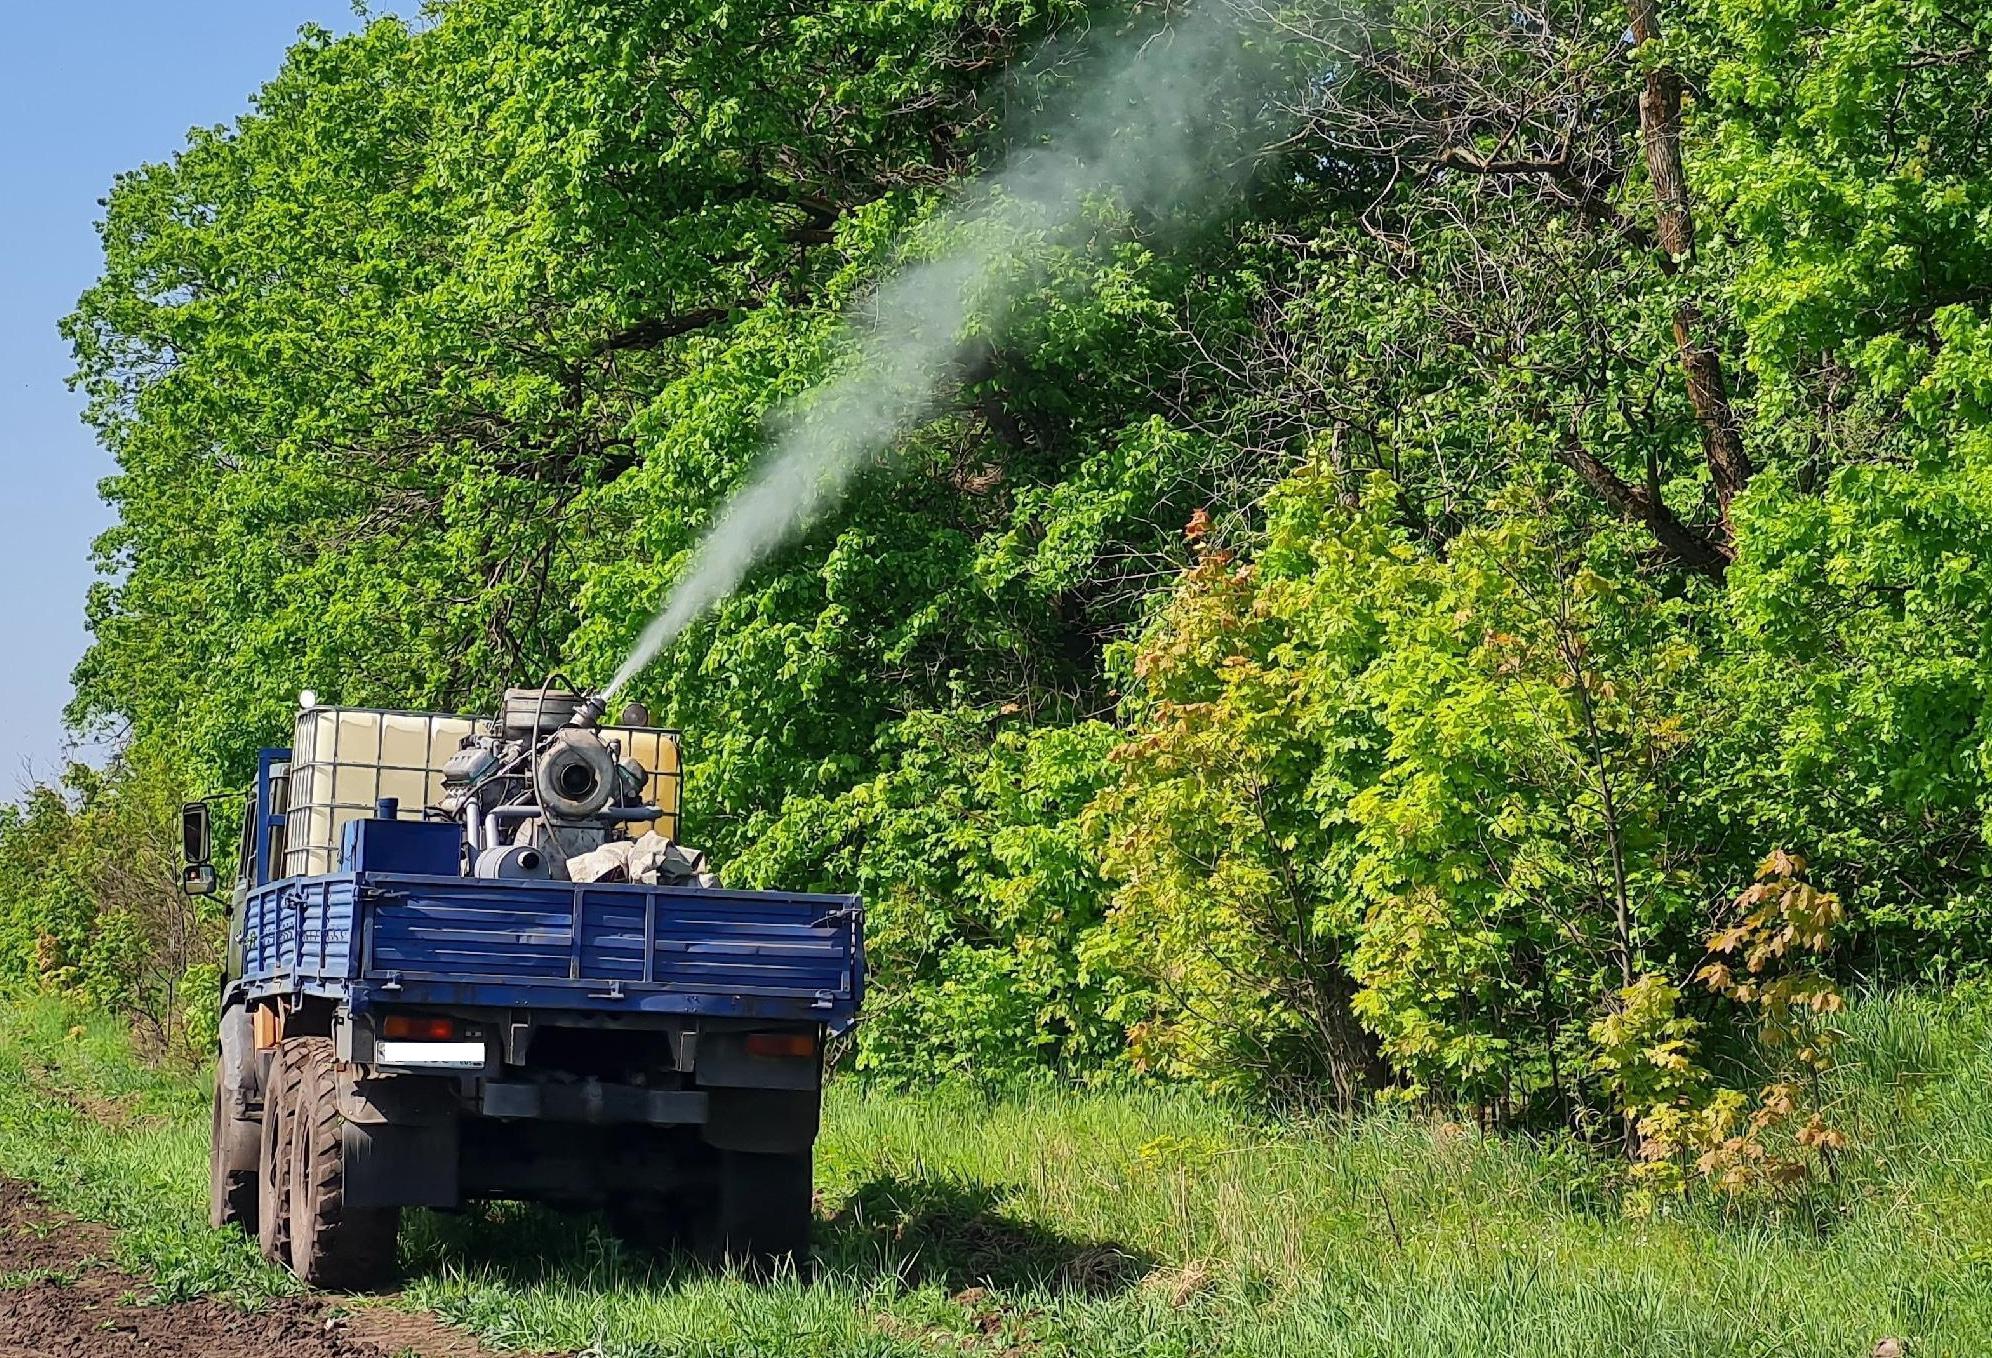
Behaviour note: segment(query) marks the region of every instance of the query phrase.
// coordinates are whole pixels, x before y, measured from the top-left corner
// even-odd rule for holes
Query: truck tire
[[[293,1050],[288,1065],[296,1092],[291,1108],[290,1245],[292,1271],[311,1287],[350,1291],[376,1288],[394,1275],[400,1208],[354,1208],[345,1202],[345,1117],[339,1109],[336,1054],[330,1037],[304,1037],[283,1044]]]
[[[216,1073],[210,1151],[210,1225],[217,1229],[235,1225],[250,1233],[259,1231],[259,1181],[261,1173],[260,1124],[236,1118],[228,1106],[224,1072],[218,1063]]]
[[[290,1117],[292,1082],[288,1073],[288,1043],[280,1043],[271,1055],[265,1088],[265,1105],[259,1141],[257,1200],[257,1237],[263,1258],[282,1268],[291,1262],[288,1212],[290,1181]]]
[[[713,1223],[716,1252],[724,1259],[763,1277],[789,1269],[805,1279],[810,1275],[809,1237],[813,1211],[813,1171],[811,1150],[789,1153],[721,1152]]]

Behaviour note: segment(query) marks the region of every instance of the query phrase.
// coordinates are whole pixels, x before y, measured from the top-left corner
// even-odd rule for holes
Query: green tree
[[[1512,6],[1420,0],[1345,12],[1281,4],[1279,56],[1315,76],[1216,216],[1090,202],[1078,231],[1018,251],[1014,313],[878,469],[643,675],[635,693],[687,732],[689,830],[742,883],[860,887],[872,898],[877,989],[857,1060],[903,1074],[1142,1071],[1351,1103],[1380,1080],[1517,1116],[1600,1101],[1592,1025],[1627,1016],[1642,976],[1679,976],[1764,848],[1792,844],[1849,910],[1839,965],[1897,976],[1956,975],[1992,957],[1987,542],[1992,375],[1987,5],[1883,0]],[[763,448],[767,414],[845,360],[842,319],[890,269],[944,250],[945,206],[967,177],[1041,132],[1034,115],[1090,69],[1076,37],[1154,21],[1154,6],[1074,0],[842,0],[829,4],[446,0],[415,24],[384,18],[345,38],[308,30],[243,118],[116,182],[104,212],[105,269],[67,324],[91,416],[117,463],[72,721],[132,741],[105,789],[36,794],[5,822],[1,955],[15,975],[111,955],[94,867],[172,786],[240,783],[306,686],[335,701],[478,710],[508,683],[607,676]],[[198,960],[121,961],[149,994]]]

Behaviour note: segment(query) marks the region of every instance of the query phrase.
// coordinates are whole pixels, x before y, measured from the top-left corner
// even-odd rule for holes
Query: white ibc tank
[[[312,875],[336,871],[344,824],[372,815],[380,798],[395,798],[404,816],[419,817],[424,808],[438,804],[442,796],[442,766],[478,724],[474,718],[387,710],[318,706],[299,712],[294,737],[287,798],[285,875]]]

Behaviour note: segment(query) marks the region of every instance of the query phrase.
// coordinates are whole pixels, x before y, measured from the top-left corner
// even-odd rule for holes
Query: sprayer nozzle
[[[576,709],[568,724],[577,728],[593,728],[605,712],[609,700],[606,694],[596,693],[587,696]]]

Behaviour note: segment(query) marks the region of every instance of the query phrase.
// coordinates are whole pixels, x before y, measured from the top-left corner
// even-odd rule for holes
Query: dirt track
[[[469,1358],[486,1353],[474,1340],[429,1318],[376,1306],[359,1307],[334,1296],[278,1300],[251,1312],[217,1299],[145,1305],[151,1287],[108,1263],[113,1237],[104,1227],[78,1221],[46,1208],[20,1183],[0,1178],[0,1358],[124,1358],[128,1356],[204,1358],[377,1358],[414,1353],[427,1358]]]

